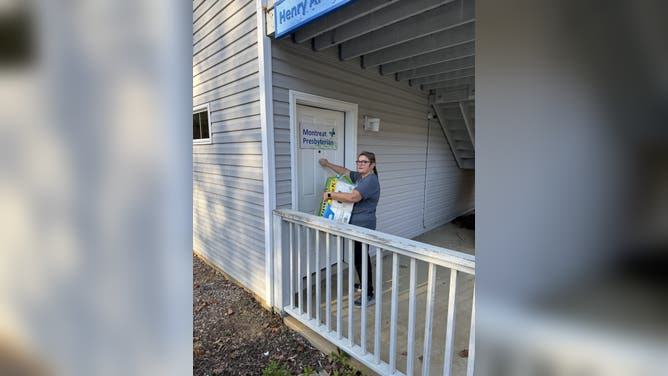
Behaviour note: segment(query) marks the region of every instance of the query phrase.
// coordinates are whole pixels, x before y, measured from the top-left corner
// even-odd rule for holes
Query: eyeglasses
[[[356,160],[358,161],[354,161],[358,164],[360,164],[365,165],[370,163],[370,161],[366,160]]]

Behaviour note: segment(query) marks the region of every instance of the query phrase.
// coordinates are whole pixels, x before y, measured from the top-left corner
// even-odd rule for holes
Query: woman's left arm
[[[330,194],[332,200],[336,200],[336,201],[356,203],[362,199],[362,195],[356,189],[349,193],[345,192],[325,192],[323,195],[323,199],[326,200],[330,199]]]

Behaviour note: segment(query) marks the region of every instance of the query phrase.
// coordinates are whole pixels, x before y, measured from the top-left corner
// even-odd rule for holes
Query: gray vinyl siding
[[[367,150],[376,153],[381,187],[381,197],[378,207],[378,230],[410,238],[451,220],[459,214],[473,207],[473,172],[458,169],[446,140],[434,121],[428,135],[427,114],[429,110],[427,94],[396,81],[391,77],[381,77],[376,69],[366,70],[360,68],[359,59],[343,62],[338,61],[336,48],[319,53],[312,52],[307,44],[299,45],[284,40],[272,42],[272,55],[277,208],[291,208],[289,89],[359,104],[357,151]],[[381,118],[380,133],[364,132],[362,125],[363,114]],[[438,193],[448,196],[448,200],[431,207]],[[425,175],[430,188],[425,191]],[[431,148],[427,157],[428,143]]]
[[[475,171],[459,169],[456,161],[441,127],[437,120],[432,120],[430,124],[429,133],[429,143],[427,163],[427,172],[425,219],[426,228],[432,228],[441,224],[443,220],[443,213],[448,213],[446,220],[448,221],[466,212],[474,207],[474,181]]]
[[[263,297],[265,293],[265,274],[262,155],[260,123],[260,115],[255,0],[195,0],[193,15],[193,106],[209,103],[211,126],[211,144],[193,145],[193,241],[195,250],[248,288]]]

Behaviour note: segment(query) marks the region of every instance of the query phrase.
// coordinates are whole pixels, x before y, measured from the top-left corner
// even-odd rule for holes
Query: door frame
[[[295,140],[298,129],[296,114],[298,104],[316,107],[329,110],[341,111],[345,113],[344,122],[344,166],[355,160],[357,156],[357,130],[358,108],[357,104],[301,92],[293,90],[289,90],[289,98],[291,161],[291,185],[292,209],[297,210],[298,206],[297,181],[297,163],[296,158],[298,145]]]

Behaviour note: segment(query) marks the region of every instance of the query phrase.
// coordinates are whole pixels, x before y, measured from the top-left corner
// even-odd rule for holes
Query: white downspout
[[[266,285],[265,296],[266,302],[270,307],[274,307],[274,289],[273,220],[273,211],[276,206],[274,137],[273,132],[273,110],[271,52],[271,41],[266,35],[265,8],[266,0],[256,0],[257,40],[259,72],[260,108],[260,115],[262,143],[263,185],[264,210],[265,276]]]

